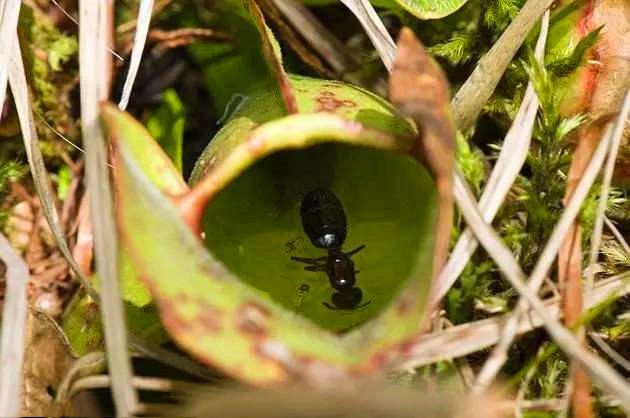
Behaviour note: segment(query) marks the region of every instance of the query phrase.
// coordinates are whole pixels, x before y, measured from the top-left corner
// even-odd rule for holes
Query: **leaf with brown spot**
[[[144,152],[127,144],[131,132],[148,137],[139,124],[110,105],[103,109],[110,131],[128,134],[111,136],[120,152],[116,167],[119,224],[135,268],[141,272],[160,311],[164,324],[175,342],[198,359],[244,381],[259,384],[268,384],[298,376],[314,384],[341,384],[344,379],[381,369],[400,357],[406,343],[416,336],[424,319],[435,240],[437,211],[435,183],[428,170],[406,154],[411,153],[413,128],[396,114],[392,106],[369,92],[346,84],[293,76],[300,113],[283,117],[282,112],[261,112],[259,106],[265,107],[268,91],[244,105],[237,115],[218,133],[201,156],[193,174],[193,188],[181,196],[202,196],[205,200],[193,201],[204,214],[205,247],[183,222],[164,189],[144,173]],[[300,192],[324,183],[335,190],[347,206],[351,232],[348,249],[367,240],[368,252],[354,256],[360,268],[359,282],[369,306],[353,311],[343,312],[327,310],[321,301],[330,300],[332,289],[327,281],[291,261],[286,241],[299,244],[290,251],[309,251],[309,243],[299,223]],[[334,92],[336,100],[355,105],[338,107],[334,113],[316,112],[317,100],[324,91]],[[309,293],[302,296],[296,309],[294,291],[309,282]],[[383,240],[384,231],[396,238]],[[403,300],[404,309],[399,309],[397,299]]]

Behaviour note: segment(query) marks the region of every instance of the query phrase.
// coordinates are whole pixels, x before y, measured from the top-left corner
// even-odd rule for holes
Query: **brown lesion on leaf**
[[[161,298],[156,298],[157,301],[160,307],[160,312],[163,324],[166,329],[171,333],[180,333],[184,330],[190,328],[190,321],[185,321],[175,308],[174,303],[167,299]],[[181,303],[178,299],[175,303]]]
[[[223,322],[224,312],[221,310],[204,302],[202,304],[200,301],[200,308],[201,312],[198,319],[203,328],[206,333],[216,333],[220,332],[223,328]]]
[[[402,354],[406,351],[410,341],[405,341],[405,342],[389,346],[379,351],[373,355],[366,361],[357,367],[352,369],[353,376],[358,377],[367,374],[376,372],[384,369],[389,368],[402,358]]]
[[[334,113],[338,109],[342,107],[347,107],[351,108],[357,106],[355,102],[351,100],[337,98],[334,92],[324,90],[315,98],[315,102],[317,103],[315,111],[318,112],[327,112]]]
[[[308,386],[326,390],[350,390],[354,388],[355,382],[351,373],[347,367],[322,361],[313,356],[303,355],[299,355],[290,349],[287,345],[280,341],[268,339],[263,339],[256,347],[256,354],[273,361],[280,365],[291,378],[292,381],[300,381],[306,383]]]
[[[415,305],[414,295],[413,295],[407,293],[400,296],[396,302],[396,306],[397,310],[400,315],[406,315],[411,313],[414,308],[416,304]]]
[[[264,336],[267,334],[268,326],[268,321],[271,314],[267,308],[255,302],[247,302],[239,308],[235,314],[236,322],[236,327],[244,333],[255,336]]]

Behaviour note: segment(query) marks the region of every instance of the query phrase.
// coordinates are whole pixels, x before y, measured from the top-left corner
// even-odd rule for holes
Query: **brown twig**
[[[291,25],[305,40],[314,49],[327,61],[337,74],[344,74],[357,68],[358,64],[347,51],[347,49],[339,39],[314,16],[312,12],[300,2],[295,0],[273,0],[276,6]]]
[[[273,21],[280,35],[302,60],[316,71],[327,78],[335,78],[335,74],[328,68],[324,64],[320,58],[309,50],[304,44],[302,40],[298,37],[293,28],[287,24],[281,15],[273,1],[269,0],[256,0],[257,3],[268,17]]]
[[[147,42],[154,44],[158,44],[158,47],[171,48],[187,45],[195,42],[204,41],[227,42],[233,39],[230,35],[215,30],[210,28],[180,28],[182,29],[169,30],[153,29],[148,32]]]

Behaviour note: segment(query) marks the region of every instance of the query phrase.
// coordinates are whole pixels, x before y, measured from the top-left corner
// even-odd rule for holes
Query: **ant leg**
[[[338,310],[341,309],[328,303],[324,301],[322,301],[322,304],[330,310]]]
[[[353,309],[359,309],[364,307],[370,304],[371,302],[371,300],[363,304],[357,306]]]
[[[325,265],[310,265],[312,266],[308,266],[304,267],[304,270],[315,272],[320,271],[325,271],[326,269]]]
[[[298,257],[292,256],[291,259],[292,260],[308,264],[312,264],[317,265],[322,261],[326,260],[326,256],[325,256],[318,258],[310,258]]]
[[[362,250],[362,249],[366,247],[366,245],[360,245],[360,246],[344,254],[349,257],[357,253]]]

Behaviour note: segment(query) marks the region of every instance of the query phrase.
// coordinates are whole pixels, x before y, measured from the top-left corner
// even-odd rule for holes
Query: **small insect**
[[[328,250],[327,256],[316,258],[291,257],[292,260],[308,264],[304,269],[308,271],[323,271],[327,273],[330,284],[336,291],[332,296],[332,305],[327,302],[322,302],[329,310],[345,310],[361,308],[367,305],[372,301],[359,305],[363,297],[362,290],[355,286],[357,270],[350,257],[366,247],[364,244],[346,253],[341,249],[347,235],[347,223],[346,216],[340,201],[330,190],[321,188],[310,191],[306,194],[301,203],[300,212],[303,228],[311,241],[316,247]]]
[[[290,253],[296,250],[303,240],[303,238],[299,236],[289,241],[285,244],[285,252]]]
[[[304,299],[308,293],[310,289],[310,287],[308,284],[302,283],[299,287],[297,291],[296,296],[293,303],[295,308],[299,308],[302,304]]]

